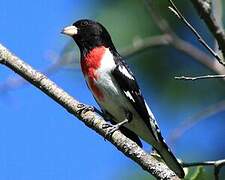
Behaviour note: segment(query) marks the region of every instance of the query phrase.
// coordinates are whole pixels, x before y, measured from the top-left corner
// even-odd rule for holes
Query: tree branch
[[[132,45],[127,47],[123,48],[120,52],[124,58],[130,59],[129,58],[147,50],[155,47],[169,45],[170,41],[170,37],[166,34],[164,34],[162,35],[151,36],[141,39],[134,40]]]
[[[209,79],[213,79],[217,78],[222,79],[220,78],[225,78],[225,75],[205,75],[201,76],[179,76],[174,78],[177,80],[189,80],[193,81],[198,80]]]
[[[206,3],[208,2],[201,0],[191,0],[192,3],[195,8],[198,12],[199,15],[204,21],[208,27],[209,29],[216,39],[221,50],[223,54],[223,57],[225,57],[225,33],[223,29],[217,22],[215,18],[211,12],[211,6]]]
[[[102,129],[102,125],[106,123],[105,120],[100,117],[95,113],[91,111],[84,111],[83,109],[84,105],[74,99],[46,77],[44,75],[37,71],[7,50],[5,47],[0,44],[0,63],[6,66],[21,76],[54,100],[56,102],[65,108],[66,110],[79,119],[92,129],[109,141],[119,150],[125,155],[134,161],[138,164],[145,170],[152,174],[154,176],[159,179],[172,180],[178,180],[179,178],[164,164],[158,161],[149,154],[144,151],[135,143],[125,136],[119,131],[117,131],[110,137],[106,136],[107,132],[107,129]]]
[[[23,77],[15,76],[16,77],[12,76],[14,77],[9,77],[6,81],[1,84],[0,85],[0,94],[3,94],[9,91],[25,85],[29,83],[22,78]],[[56,62],[52,64],[42,71],[42,73],[43,73],[49,76],[50,75],[51,75],[57,71],[62,67],[62,65],[61,61],[56,61]]]
[[[221,159],[223,160],[211,161],[198,162],[188,163],[183,163],[181,164],[185,167],[200,166],[214,166],[214,172],[215,180],[219,180],[219,173],[222,167],[225,166],[225,159]]]
[[[214,72],[221,75],[225,74],[225,70],[223,65],[222,65],[217,61],[216,61],[212,58],[211,58],[204,52],[200,50],[191,44],[183,40],[179,37],[176,34],[172,29],[166,19],[163,18],[160,14],[158,8],[154,5],[153,0],[144,0],[144,4],[145,3],[148,10],[154,21],[159,28],[162,32],[162,33],[167,34],[168,38],[167,39],[170,45],[182,52],[183,52],[193,58],[193,60],[195,60]]]
[[[195,29],[186,19],[178,9],[175,4],[174,4],[172,0],[169,0],[169,2],[171,5],[169,8],[181,21],[185,23],[185,24],[194,34],[202,45],[217,59],[219,63],[225,66],[225,63],[218,55],[204,40],[201,36]]]
[[[225,70],[223,66],[213,59],[208,56],[207,54],[186,41],[183,40],[176,35],[171,28],[166,20],[161,17],[157,10],[153,5],[152,0],[145,0],[146,5],[154,20],[164,34],[163,35],[153,36],[142,39],[135,40],[132,45],[125,48],[121,50],[121,54],[126,58],[130,59],[129,58],[147,50],[147,49],[159,46],[164,46],[169,45],[191,57],[209,69],[222,76],[225,74]],[[28,83],[21,78],[14,77],[16,78],[11,78],[0,85],[0,93],[4,93],[8,91],[22,86]],[[55,63],[51,64],[50,66],[43,70],[43,73],[48,74],[48,75],[52,73],[57,71],[62,65],[69,63],[62,60],[60,60]]]

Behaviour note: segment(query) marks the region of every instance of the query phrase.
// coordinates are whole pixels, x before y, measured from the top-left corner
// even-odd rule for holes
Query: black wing
[[[154,117],[148,108],[145,102],[137,83],[135,78],[125,62],[123,61],[121,57],[118,58],[121,58],[116,60],[117,66],[113,72],[112,71],[113,76],[117,82],[124,94],[130,102],[146,124],[149,129],[151,133],[159,143],[154,147],[169,167],[180,177],[184,177],[184,172],[181,166],[174,155],[172,153],[163,139],[157,124],[154,118]]]
[[[122,59],[116,60],[117,65],[115,69],[113,70],[112,74],[116,81],[120,87],[124,94],[141,117],[144,121],[154,137],[158,140],[159,140],[159,132],[160,132],[158,127],[153,116],[149,113],[144,100],[136,80],[129,68],[127,64]]]

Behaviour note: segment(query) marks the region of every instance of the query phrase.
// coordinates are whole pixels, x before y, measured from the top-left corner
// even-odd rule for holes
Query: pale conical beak
[[[76,26],[70,25],[72,26],[68,26],[64,28],[61,32],[61,33],[69,36],[73,36],[77,34],[78,32],[78,30]]]

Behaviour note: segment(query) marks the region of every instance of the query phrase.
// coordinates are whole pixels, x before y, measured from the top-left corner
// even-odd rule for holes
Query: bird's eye
[[[81,27],[82,25],[83,27],[88,25],[88,22],[86,21],[82,21],[81,23]]]

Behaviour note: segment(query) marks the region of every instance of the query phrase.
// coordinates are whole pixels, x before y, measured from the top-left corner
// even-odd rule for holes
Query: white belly
[[[111,77],[108,73],[103,76],[99,76],[99,79],[95,82],[98,88],[103,92],[104,96],[103,100],[98,98],[93,94],[98,103],[101,107],[101,108],[105,110],[113,116],[113,120],[117,123],[121,122],[121,121],[125,120],[127,111],[131,113],[132,113],[132,121],[124,125],[126,127],[137,134],[140,137],[144,140],[151,144],[155,144],[152,141],[154,138],[145,123],[137,113],[135,109],[134,109],[132,105],[121,91],[118,91],[117,85],[115,81],[112,76]]]
[[[132,119],[130,123],[125,124],[126,127],[137,134],[140,137],[146,141],[151,144],[155,144],[152,141],[154,138],[151,133],[144,121],[140,117],[135,110],[132,105],[123,93],[124,92],[121,92],[119,87],[115,80],[111,74],[112,69],[114,69],[116,65],[111,54],[110,54],[106,51],[104,58],[103,58],[101,68],[99,68],[96,72],[96,77],[99,77],[93,81],[95,84],[102,93],[103,94],[103,98],[99,98],[93,93],[94,96],[101,108],[105,110],[112,115],[114,119],[113,120],[118,123],[126,119],[126,112],[128,111],[133,114],[132,115]],[[90,89],[90,85],[87,77],[85,77],[86,81]]]

